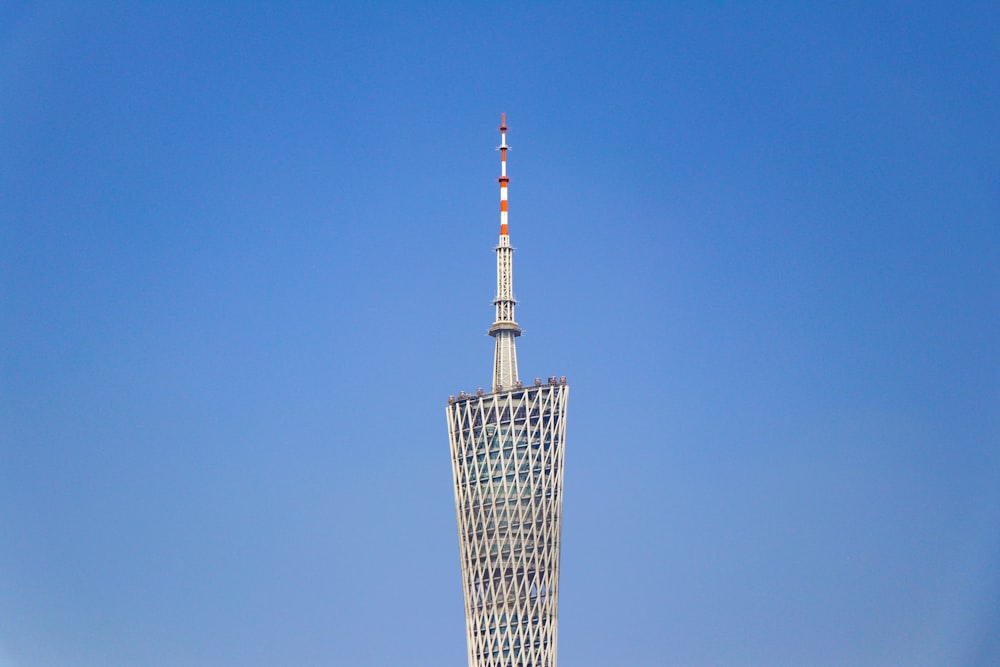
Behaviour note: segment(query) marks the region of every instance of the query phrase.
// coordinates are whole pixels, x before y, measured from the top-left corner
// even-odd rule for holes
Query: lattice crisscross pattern
[[[553,379],[551,383],[476,396],[461,396],[449,404],[447,411],[455,488],[470,667],[556,667],[557,617],[564,446],[568,385]]]

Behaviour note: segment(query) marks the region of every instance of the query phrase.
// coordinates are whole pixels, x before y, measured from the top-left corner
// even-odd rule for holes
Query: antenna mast
[[[512,252],[508,232],[508,178],[506,168],[506,155],[507,151],[505,114],[502,114],[500,130],[501,134],[501,174],[499,178],[500,190],[500,231],[499,242],[496,248],[497,258],[497,293],[494,303],[496,310],[496,319],[489,331],[496,343],[492,386],[495,391],[514,388],[518,383],[518,377],[515,338],[521,335],[521,330],[514,319],[514,310],[516,302],[513,296],[512,281]]]

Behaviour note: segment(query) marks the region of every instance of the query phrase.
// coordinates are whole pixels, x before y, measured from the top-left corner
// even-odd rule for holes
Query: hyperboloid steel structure
[[[469,667],[556,667],[560,545],[564,451],[568,389],[565,377],[537,380],[525,387],[518,378],[515,339],[522,333],[514,317],[515,303],[512,287],[512,247],[509,239],[506,158],[507,150],[505,116],[501,120],[500,233],[497,254],[496,318],[488,333],[496,339],[491,393],[461,394],[449,397],[447,413],[454,483],[465,607]]]

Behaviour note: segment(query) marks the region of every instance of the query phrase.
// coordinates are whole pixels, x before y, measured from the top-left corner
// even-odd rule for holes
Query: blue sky
[[[1000,11],[994,3],[452,3],[258,3],[13,3],[0,6],[0,654],[1,665],[462,665],[465,660],[463,613],[444,408],[448,395],[489,384],[498,196],[500,112],[508,113],[511,215],[522,377],[567,375],[570,387],[560,621],[561,664],[710,667],[994,665],[1000,663],[1000,43]]]

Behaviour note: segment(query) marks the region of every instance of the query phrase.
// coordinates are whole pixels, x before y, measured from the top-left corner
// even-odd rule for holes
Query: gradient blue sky
[[[299,4],[15,3],[0,5],[0,662],[1,666],[464,665],[464,624],[444,407],[448,395],[489,384],[499,164],[499,114],[508,113],[511,218],[523,377],[567,375],[570,387],[559,654],[564,667],[994,666],[1000,663],[1000,11],[997,3],[565,3]]]

